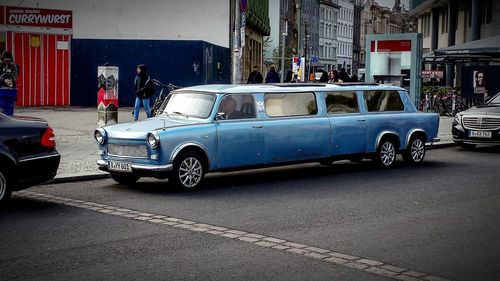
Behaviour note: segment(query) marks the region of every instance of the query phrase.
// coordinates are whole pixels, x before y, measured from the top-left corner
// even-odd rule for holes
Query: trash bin
[[[0,112],[10,116],[12,116],[14,112],[14,106],[17,99],[17,88],[0,88]]]

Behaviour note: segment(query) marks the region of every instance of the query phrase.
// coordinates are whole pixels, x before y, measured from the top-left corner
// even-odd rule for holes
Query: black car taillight
[[[48,127],[45,131],[41,139],[41,142],[42,146],[52,148],[56,146],[55,137],[54,133],[52,128]]]

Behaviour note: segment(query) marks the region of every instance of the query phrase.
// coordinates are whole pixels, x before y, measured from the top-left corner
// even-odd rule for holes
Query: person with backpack
[[[255,65],[252,72],[250,73],[248,78],[247,80],[247,84],[254,84],[263,83],[263,77],[261,73],[259,71],[259,66]]]
[[[1,57],[0,76],[0,87],[15,88],[16,86],[16,82],[18,74],[18,68],[16,64],[14,62],[13,57],[11,53],[7,51],[4,51]]]
[[[147,67],[145,64],[139,64],[136,69],[137,74],[134,81],[134,88],[136,96],[133,114],[134,116],[134,121],[138,120],[141,102],[147,115],[147,119],[151,117],[150,101],[150,97],[154,95],[155,91],[154,84],[152,80],[148,74]]]

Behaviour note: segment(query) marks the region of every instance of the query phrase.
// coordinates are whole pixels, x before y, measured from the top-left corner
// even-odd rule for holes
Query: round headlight
[[[103,145],[105,143],[106,139],[106,133],[104,129],[100,128],[99,128],[95,130],[94,135],[95,140],[101,145]]]
[[[152,148],[155,148],[159,146],[160,142],[159,136],[157,132],[156,131],[148,133],[147,138],[148,145]]]

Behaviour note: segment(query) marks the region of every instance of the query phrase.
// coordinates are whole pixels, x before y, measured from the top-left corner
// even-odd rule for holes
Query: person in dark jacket
[[[343,81],[341,82],[351,82],[350,76],[348,74],[345,70],[345,68],[341,68],[339,75],[339,79]]]
[[[319,80],[319,82],[323,83],[327,83],[329,80],[328,73],[324,70],[320,70],[320,71],[322,74]]]
[[[280,81],[280,77],[278,73],[276,71],[274,66],[271,66],[269,70],[269,71],[266,76],[265,83],[279,83]]]
[[[154,84],[150,77],[148,76],[147,67],[145,64],[141,64],[136,67],[137,74],[134,81],[134,88],[136,96],[134,110],[134,121],[138,121],[140,107],[141,103],[142,103],[148,119],[151,117],[150,101],[150,97],[154,95],[155,91],[154,88]]]
[[[259,71],[259,66],[255,65],[257,66],[254,66],[253,70],[249,75],[248,79],[247,80],[247,84],[250,84],[263,83],[263,77],[261,73]]]

